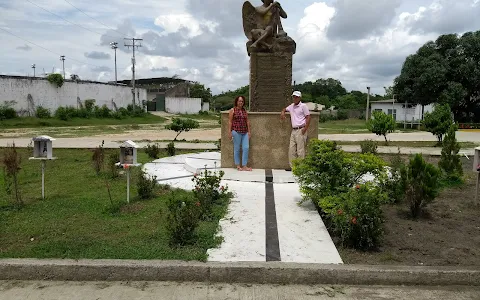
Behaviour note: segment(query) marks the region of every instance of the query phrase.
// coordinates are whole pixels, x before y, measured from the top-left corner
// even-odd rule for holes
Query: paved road
[[[364,134],[319,134],[319,139],[326,139],[340,141],[361,141],[369,139],[380,141],[384,141],[384,137],[380,136],[370,133]],[[436,141],[436,137],[428,132],[412,132],[408,133],[392,133],[387,135],[388,140],[393,141]],[[473,132],[459,131],[456,133],[456,137],[459,142],[471,142],[480,143],[480,132]]]
[[[154,282],[56,282],[34,281],[0,281],[0,300],[47,300],[63,299],[75,300],[79,299],[86,300],[100,300],[113,299],[117,300],[148,299],[183,299],[213,300],[226,299],[237,300],[248,299],[333,299],[374,299],[378,300],[385,299],[421,299],[425,300],[432,299],[453,299],[457,300],[480,299],[480,287],[406,287],[364,286],[311,286],[289,285],[285,286],[267,285],[223,284],[189,283]]]

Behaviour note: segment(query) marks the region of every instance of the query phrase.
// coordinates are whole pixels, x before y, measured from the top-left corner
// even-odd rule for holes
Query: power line
[[[63,0],[66,2],[77,10],[93,20],[106,27],[118,33],[123,37],[129,37],[129,35],[123,33],[117,30],[110,27],[104,23],[92,17],[77,7],[73,5],[73,4],[66,0]]]
[[[101,36],[106,36],[117,39],[119,37],[115,37],[100,33],[96,31],[90,29],[78,24],[72,22],[66,19],[61,16],[50,11],[34,3],[29,0],[25,0],[28,2],[45,11],[62,19],[67,22],[71,24],[82,28],[93,33],[97,34]]]

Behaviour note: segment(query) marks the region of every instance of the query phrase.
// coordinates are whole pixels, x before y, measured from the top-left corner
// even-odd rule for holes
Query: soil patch
[[[384,206],[385,222],[385,230],[384,241],[380,249],[375,252],[364,252],[347,249],[339,248],[340,255],[346,264],[379,264],[449,266],[480,266],[480,205],[475,204],[476,174],[472,171],[473,159],[462,158],[465,174],[467,178],[465,184],[459,187],[447,188],[427,207],[428,216],[418,220],[413,220],[407,217],[408,208],[405,203]],[[425,159],[434,164],[438,163],[439,157],[425,156]],[[388,161],[391,156],[381,156]]]

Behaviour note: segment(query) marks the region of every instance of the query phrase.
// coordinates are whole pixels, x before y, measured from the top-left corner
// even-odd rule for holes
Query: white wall
[[[210,109],[210,107],[209,102],[204,102],[202,106],[202,111],[207,111],[207,113]]]
[[[131,88],[126,86],[117,86],[113,84],[108,84],[88,82],[73,82],[65,81],[63,85],[59,88],[52,84],[43,78],[16,77],[0,76],[0,103],[13,100],[17,102],[14,108],[18,111],[29,111],[33,112],[34,108],[27,101],[29,93],[32,97],[33,101],[35,107],[42,106],[49,109],[53,113],[59,106],[70,106],[77,107],[77,96],[82,102],[87,99],[96,99],[96,105],[101,106],[105,104],[111,109],[114,109],[112,99],[118,108],[125,107],[132,102],[132,97]],[[140,104],[142,100],[146,100],[147,94],[146,89],[138,89]]]
[[[166,112],[176,114],[198,114],[202,109],[201,101],[202,102],[201,98],[181,98],[165,97],[165,108]]]
[[[410,108],[405,109],[403,103],[395,103],[394,108],[396,111],[396,121],[401,122],[405,121],[410,122],[413,120],[418,121],[422,119],[422,105],[417,105]],[[392,108],[392,104],[386,103],[371,103],[371,112],[376,111],[374,110],[380,109],[387,115]],[[433,104],[424,106],[424,113],[433,111]]]

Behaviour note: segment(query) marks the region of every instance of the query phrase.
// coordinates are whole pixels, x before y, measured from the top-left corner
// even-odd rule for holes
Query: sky
[[[125,47],[125,38],[142,38],[141,47],[136,50],[136,78],[169,77],[176,75],[180,78],[199,82],[210,88],[214,94],[236,89],[249,83],[249,58],[246,51],[246,40],[242,23],[242,6],[245,0],[103,0],[0,0],[0,36],[2,43],[0,50],[0,74],[7,75],[33,76],[32,64],[36,64],[36,75],[62,71],[61,55],[65,55],[65,75],[76,74],[82,79],[112,82],[115,78],[114,50],[110,48],[110,42],[117,42],[117,71],[119,80],[131,79],[132,49]],[[293,60],[293,78],[297,83],[330,77],[340,80],[346,89],[365,91],[369,85],[373,94],[384,94],[384,87],[393,85],[393,80],[400,72],[405,58],[425,43],[445,34],[480,30],[480,0],[282,0],[281,4],[289,17],[281,22],[287,34],[295,40],[297,47]],[[262,5],[260,0],[251,0],[254,6]]]

